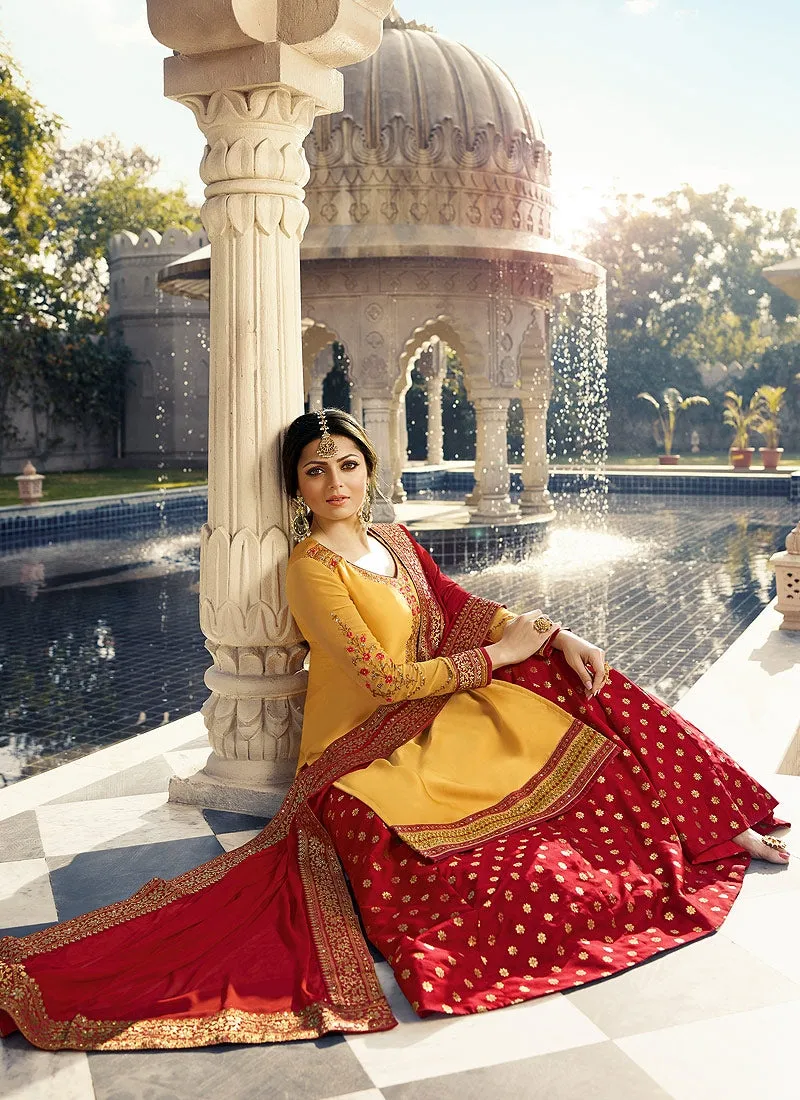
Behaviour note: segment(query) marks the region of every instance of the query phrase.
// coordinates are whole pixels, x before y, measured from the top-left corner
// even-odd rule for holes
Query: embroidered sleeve
[[[492,644],[500,641],[503,636],[506,626],[517,617],[503,607],[499,607],[495,613],[494,617],[491,623],[485,640],[485,644]]]
[[[314,652],[322,652],[340,668],[343,675],[355,680],[380,703],[445,694],[487,685],[491,678],[491,660],[483,649],[470,650],[452,657],[435,658],[425,661],[397,661],[392,658],[364,621],[339,574],[318,561],[306,557],[292,561],[287,572],[287,595],[290,608],[297,625],[312,648],[312,666]]]

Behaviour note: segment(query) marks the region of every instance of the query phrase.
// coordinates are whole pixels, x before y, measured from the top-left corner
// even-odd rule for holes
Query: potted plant
[[[637,397],[646,401],[656,409],[657,416],[653,423],[653,432],[656,442],[663,448],[663,453],[659,455],[659,465],[676,465],[681,457],[672,453],[677,417],[679,412],[696,405],[708,405],[709,401],[705,396],[695,395],[684,398],[675,387],[669,387],[663,391],[661,402],[648,392],[639,393]]]
[[[759,400],[759,415],[755,425],[755,430],[764,437],[765,445],[759,449],[764,470],[776,470],[784,449],[779,446],[780,436],[779,417],[787,387],[766,385],[762,385],[756,391],[755,397]]]
[[[723,422],[733,428],[734,433],[729,453],[731,464],[736,469],[746,469],[750,467],[755,448],[749,446],[751,431],[755,429],[759,416],[759,403],[755,392],[751,398],[749,404],[745,406],[743,397],[734,391],[726,391],[723,404]]]

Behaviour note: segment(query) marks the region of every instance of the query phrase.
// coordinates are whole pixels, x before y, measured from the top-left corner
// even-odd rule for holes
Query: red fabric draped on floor
[[[391,963],[402,989],[420,1015],[435,1011],[463,1013],[492,1009],[608,976],[662,951],[704,936],[721,925],[738,893],[749,859],[730,839],[752,825],[763,831],[774,825],[775,800],[711,741],[659,701],[615,672],[598,698],[587,703],[574,675],[557,653],[546,662],[531,661],[497,672],[555,702],[624,746],[585,795],[566,813],[434,863],[411,850],[362,802],[333,788],[326,796],[323,819],[349,876],[368,937]]]

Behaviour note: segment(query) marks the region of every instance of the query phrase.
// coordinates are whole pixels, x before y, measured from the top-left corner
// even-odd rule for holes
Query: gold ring
[[[542,633],[549,631],[553,628],[555,624],[548,616],[543,615],[536,618],[532,624],[535,630]]]
[[[769,836],[763,836],[762,839],[765,845],[771,849],[777,851],[785,851],[786,847],[785,843],[777,837]]]
[[[607,660],[604,664],[604,679],[603,683],[606,684],[610,682],[610,678],[611,668],[610,664]]]

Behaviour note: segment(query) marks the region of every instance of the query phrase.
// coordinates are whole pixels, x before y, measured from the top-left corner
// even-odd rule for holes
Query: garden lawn
[[[45,474],[43,502],[132,493],[162,489],[178,489],[207,483],[207,471],[203,469],[192,470],[172,469],[155,470],[149,469],[99,470]],[[0,507],[20,504],[17,484],[13,475],[0,476]]]

